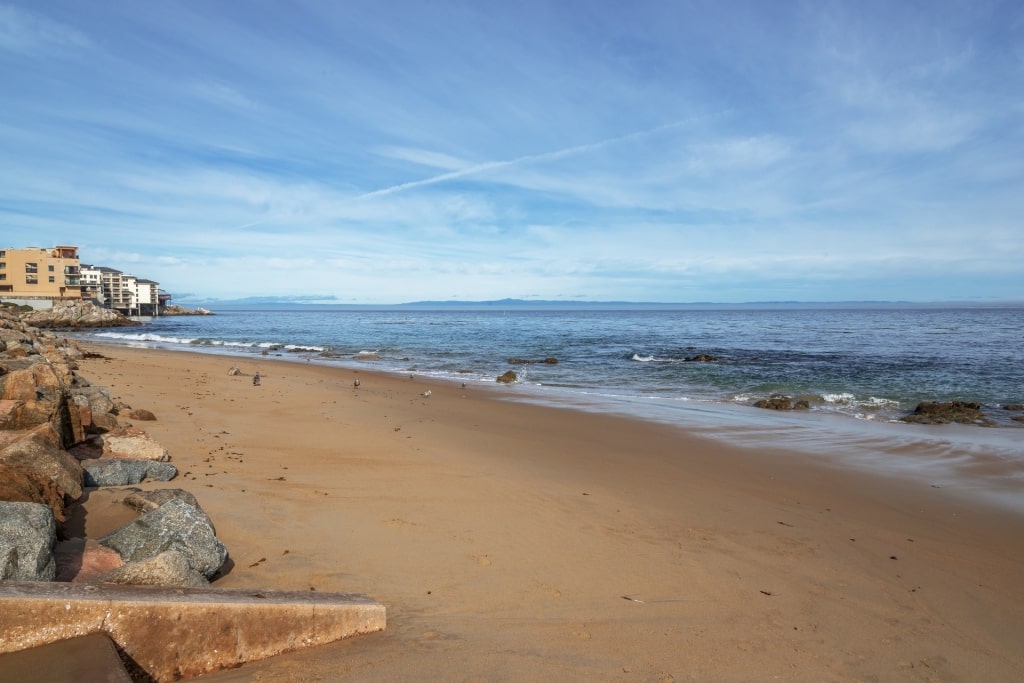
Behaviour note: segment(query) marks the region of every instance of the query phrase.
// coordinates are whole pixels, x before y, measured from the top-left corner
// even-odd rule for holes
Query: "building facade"
[[[44,299],[57,300],[81,298],[80,268],[77,247],[69,246],[58,246],[51,248],[0,249],[0,297],[16,299]]]

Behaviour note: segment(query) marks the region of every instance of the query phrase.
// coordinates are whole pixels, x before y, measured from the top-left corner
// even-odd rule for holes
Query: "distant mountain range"
[[[1020,304],[972,302],[947,302],[919,303],[904,301],[838,301],[834,302],[770,301],[732,303],[712,302],[655,302],[543,300],[507,298],[496,300],[471,301],[457,300],[419,301],[394,304],[352,304],[317,296],[297,297],[250,297],[230,300],[194,299],[181,302],[184,306],[200,306],[213,309],[253,309],[274,310],[301,309],[366,310],[514,310],[649,310],[724,309],[777,308],[811,309],[834,308],[894,308],[952,306],[1006,306]]]

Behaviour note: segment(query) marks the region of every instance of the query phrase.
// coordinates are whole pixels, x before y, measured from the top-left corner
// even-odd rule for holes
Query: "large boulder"
[[[40,473],[53,481],[70,501],[76,500],[82,495],[83,471],[76,458],[60,448],[60,437],[50,424],[46,424],[27,432],[25,436],[0,450],[0,460],[21,464]]]
[[[145,431],[130,427],[123,427],[105,434],[102,438],[102,452],[104,457],[115,458],[141,459],[165,462],[170,460],[170,456],[166,449],[156,441]]]
[[[193,569],[185,555],[176,550],[167,550],[152,557],[127,563],[103,575],[99,580],[104,583],[160,586],[190,588],[210,587],[210,582],[204,575]]]
[[[84,473],[84,485],[88,487],[120,486],[135,485],[147,480],[154,481],[169,481],[177,476],[177,470],[171,463],[146,460],[140,460],[109,458],[102,458],[83,461],[81,465]]]
[[[66,521],[65,506],[63,493],[51,479],[32,469],[20,464],[6,461],[0,461],[0,501],[15,502],[28,502],[46,505],[50,508],[56,521],[61,522]]]
[[[212,523],[203,511],[179,499],[173,499],[156,509],[142,515],[132,522],[100,539],[100,543],[117,551],[127,563],[154,557],[170,549],[181,553],[188,561],[190,567],[207,578],[213,577],[227,559],[227,549],[216,537]]]
[[[29,581],[53,581],[56,569],[53,552],[56,541],[56,523],[49,506],[37,503],[19,502],[0,502],[0,580]]]

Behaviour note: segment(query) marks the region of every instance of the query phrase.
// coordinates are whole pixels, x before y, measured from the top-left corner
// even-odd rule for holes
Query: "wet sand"
[[[501,400],[504,389],[446,383],[313,364],[90,345],[108,358],[81,361],[80,373],[133,407],[153,410],[159,421],[140,424],[168,449],[181,474],[176,481],[144,487],[183,487],[196,495],[231,553],[229,572],[214,584],[221,587],[365,592],[388,607],[388,630],[203,677],[210,681],[579,680],[624,681],[869,681],[1016,681],[1024,677],[1024,516],[966,501],[928,483],[878,477],[831,467],[828,460],[777,450],[768,442],[755,449],[734,447],[662,424]],[[95,495],[85,506],[89,535],[101,531],[117,512],[111,496]],[[263,383],[253,387],[250,375],[258,369]],[[246,374],[229,377],[233,363]]]

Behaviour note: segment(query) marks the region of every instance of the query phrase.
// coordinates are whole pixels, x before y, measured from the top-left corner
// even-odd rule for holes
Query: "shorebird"
[[[421,396],[425,397],[429,397],[431,395],[431,391],[429,390],[426,391],[421,393]]]
[[[360,381],[357,377],[353,382],[353,386],[357,389],[360,385]]]

